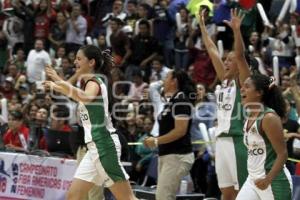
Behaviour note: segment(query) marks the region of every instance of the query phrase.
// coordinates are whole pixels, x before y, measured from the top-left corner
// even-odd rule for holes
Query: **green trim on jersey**
[[[237,173],[239,185],[240,189],[242,187],[248,176],[247,163],[247,147],[244,145],[243,140],[243,136],[238,137],[237,135],[236,137],[232,137],[233,143],[234,143],[235,155],[236,159]]]
[[[290,183],[289,184],[288,180],[273,180],[271,184],[271,188],[273,193],[274,199],[275,200],[291,200],[292,198],[292,193]]]
[[[89,103],[84,104],[85,108],[87,109],[88,115],[91,125],[91,133],[92,139],[93,141],[97,141],[103,139],[105,139],[107,134],[105,133],[107,132],[105,124],[105,114],[103,97],[101,96],[97,96],[97,98],[93,101]],[[103,84],[101,79],[97,77],[95,77],[95,79],[99,85],[100,88],[102,83]],[[98,89],[101,90],[101,88]]]
[[[126,180],[125,176],[122,170],[120,165],[116,148],[115,144],[111,136],[111,133],[107,130],[106,126],[105,117],[105,106],[109,105],[104,105],[103,96],[99,97],[91,103],[85,104],[86,109],[87,109],[90,120],[92,126],[91,131],[92,141],[95,142],[98,152],[100,161],[104,169],[113,181],[117,181]],[[101,78],[96,76],[95,79],[98,83],[101,88],[101,84],[104,84]]]
[[[260,127],[261,127],[262,120],[265,114],[270,113],[276,113],[273,109],[269,108],[266,107],[262,113],[259,116],[256,122],[257,124],[258,131],[261,136],[263,139],[266,146],[266,159],[264,168],[267,174],[271,169],[276,159],[277,155],[274,149],[273,148],[271,143],[267,136]],[[275,180],[287,180],[287,178],[283,170],[281,170],[278,175],[273,179]]]
[[[107,135],[109,135],[106,140],[101,140],[97,142],[95,142],[98,152],[100,161],[105,171],[114,182],[126,180],[125,174],[123,172],[120,165],[116,148],[115,144],[110,134],[107,131]]]
[[[239,85],[238,81],[235,80],[236,90],[236,95],[234,103],[234,107],[231,115],[230,128],[228,133],[223,133],[218,137],[228,137],[239,136],[243,136],[243,128],[244,118],[243,111],[243,107],[241,103],[241,94]]]

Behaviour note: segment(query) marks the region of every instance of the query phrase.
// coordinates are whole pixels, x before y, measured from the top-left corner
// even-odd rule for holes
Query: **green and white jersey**
[[[247,167],[249,176],[253,181],[260,178],[264,178],[271,169],[275,161],[277,156],[275,151],[273,148],[271,143],[265,134],[260,128],[261,126],[261,122],[265,114],[271,112],[276,112],[269,108],[265,108],[264,112],[262,112],[256,120],[247,131],[248,120],[246,120],[244,127],[244,143],[247,147],[248,151]],[[277,176],[274,180],[287,180],[286,170],[287,171],[286,167],[284,167]]]
[[[233,80],[229,82],[228,80],[224,80],[221,86],[217,86],[215,91],[217,106],[217,115],[218,125],[216,131],[216,136],[241,136],[243,135],[242,131],[244,118],[243,117],[243,112],[241,103],[241,99],[240,90],[237,81]]]
[[[94,142],[102,140],[109,139],[110,141],[110,134],[116,131],[112,124],[111,117],[109,112],[108,103],[108,94],[106,86],[103,82],[100,77],[95,77],[93,80],[99,84],[99,93],[96,99],[88,104],[84,104],[80,102],[78,107],[79,111],[80,118],[84,129],[85,135],[85,143]]]

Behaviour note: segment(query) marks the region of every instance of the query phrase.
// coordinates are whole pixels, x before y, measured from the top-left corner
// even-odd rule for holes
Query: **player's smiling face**
[[[257,91],[253,82],[251,78],[247,78],[244,83],[241,89],[242,104],[245,105],[251,103],[259,103],[261,100],[261,96],[262,96],[261,92]]]
[[[76,69],[76,71],[79,71],[80,69],[80,72],[86,72],[90,71],[90,60],[85,56],[83,51],[81,50],[80,49],[77,53],[76,58],[74,62]]]

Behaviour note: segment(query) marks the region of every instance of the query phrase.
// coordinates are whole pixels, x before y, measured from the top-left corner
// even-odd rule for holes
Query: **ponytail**
[[[265,75],[259,74],[254,74],[250,77],[253,82],[257,91],[262,91],[262,101],[264,105],[268,107],[273,109],[281,118],[285,116],[286,110],[286,106],[282,93],[280,89],[276,84],[275,86],[275,81],[274,77],[269,77]]]
[[[110,113],[112,111],[112,107],[114,100],[112,93],[112,80],[110,70],[114,65],[113,58],[110,54],[110,50],[105,50],[101,52],[101,50],[97,47],[93,45],[85,45],[80,48],[81,52],[82,50],[84,54],[89,60],[95,59],[95,69],[94,67],[95,72],[104,75],[106,79],[105,83],[107,88],[109,105],[109,109]]]

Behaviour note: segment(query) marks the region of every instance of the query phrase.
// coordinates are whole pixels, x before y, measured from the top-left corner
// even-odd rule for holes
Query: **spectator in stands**
[[[112,11],[111,13],[107,13],[102,19],[101,21],[104,28],[106,28],[105,35],[106,33],[106,40],[107,46],[111,47],[110,38],[111,32],[110,19],[114,18],[118,18],[122,20],[123,22],[126,17],[126,13],[124,12],[123,11],[123,1],[121,0],[115,0],[113,3]]]
[[[8,126],[9,128],[5,134],[4,132],[3,140],[6,147],[7,148],[14,150],[21,151],[27,151],[27,144],[29,136],[29,130],[26,126],[23,121],[23,116],[21,112],[19,111],[12,111],[14,112],[10,112],[8,120]]]
[[[39,108],[37,112],[36,113],[35,122],[39,127],[43,128],[47,126],[48,124],[48,117],[49,113],[47,109],[45,108]]]
[[[42,39],[44,42],[45,49],[49,50],[49,45],[48,38],[51,26],[51,23],[55,17],[56,14],[54,10],[52,9],[51,4],[51,0],[41,0],[37,6],[37,8],[35,11],[35,18],[34,35],[35,39]]]
[[[56,6],[56,10],[58,10],[62,12],[63,13],[70,13],[72,10],[72,2],[74,1],[68,0],[59,0],[61,1],[56,1],[58,2]]]
[[[69,113],[68,107],[64,106],[58,106],[54,108],[53,108],[52,112],[50,116],[51,117],[50,124],[50,129],[63,132],[71,132],[72,130],[72,129],[68,123]]]
[[[158,55],[159,56],[155,56],[152,60],[152,73],[150,79],[151,83],[153,81],[158,81],[163,80],[165,79],[167,74],[170,70],[169,68],[164,65],[164,61],[163,57]]]
[[[0,91],[2,94],[6,99],[11,100],[13,96],[14,95],[15,95],[14,85],[15,83],[14,79],[11,77],[9,76],[5,78],[4,84],[0,86]]]
[[[52,64],[55,68],[56,70],[61,69],[62,59],[62,58],[66,56],[66,50],[65,45],[60,45],[62,46],[58,46],[57,49],[50,49],[50,53],[52,51],[54,51],[51,56],[52,60]]]
[[[145,147],[146,146],[141,145],[137,145],[135,149],[136,154],[140,157],[135,167],[135,170],[140,173],[139,176],[139,180],[142,181],[144,178],[146,170],[153,155],[153,150]],[[137,138],[137,142],[143,142],[146,138],[150,136],[150,133],[152,129],[153,125],[153,118],[149,117],[145,117],[143,123],[144,126],[143,127],[142,135],[139,136],[139,138]],[[143,182],[138,182],[141,184]]]
[[[133,31],[134,30],[135,30],[136,21],[138,20],[137,5],[137,1],[135,0],[129,0],[127,3],[126,7],[127,11],[127,15],[125,19],[124,18],[125,23],[131,27]]]
[[[151,148],[158,147],[159,152],[158,171],[158,178],[156,194],[156,199],[172,200],[176,198],[176,194],[182,178],[188,174],[194,161],[194,155],[192,152],[192,146],[190,136],[191,117],[193,104],[196,99],[196,88],[190,77],[183,71],[171,70],[164,81],[164,97],[169,99],[158,118],[159,124],[159,137],[149,137],[144,140],[144,146]]]
[[[101,51],[103,51],[107,49],[108,49],[108,47],[106,43],[105,35],[103,34],[99,34],[98,39],[97,37],[97,41],[98,47],[99,47]]]
[[[253,31],[250,36],[249,39],[249,44],[250,42],[248,50],[253,54],[253,56],[257,57],[261,57],[262,43],[261,44],[260,34],[258,32],[254,31]],[[251,48],[250,46],[251,44]]]
[[[124,98],[126,91],[126,84],[125,86],[122,82],[126,81],[125,80],[124,73],[118,68],[113,68],[111,71],[112,80],[113,86],[113,94],[116,101],[120,101]]]
[[[30,51],[29,54],[27,58],[27,77],[28,82],[32,84],[38,81],[44,81],[42,80],[46,77],[44,76],[43,75],[45,70],[45,66],[52,63],[51,62],[50,56],[47,51],[44,50],[44,41],[40,39],[37,39],[35,42],[35,48]]]
[[[171,67],[173,66],[174,62],[174,56],[173,52],[174,48],[175,30],[175,24],[171,18],[169,11],[168,13],[168,8],[170,1],[164,0],[160,0],[154,6],[155,18],[154,16],[153,23],[153,34],[154,38],[158,40],[159,44],[162,46],[164,58],[166,66]]]
[[[285,115],[282,119],[282,123],[284,131],[284,136],[287,141],[287,146],[288,156],[292,158],[297,158],[294,152],[293,147],[293,143],[295,139],[300,139],[300,127],[297,121],[298,120],[294,120],[290,119],[288,115],[289,115],[291,107],[290,102],[285,97],[285,101],[286,109]],[[286,165],[292,175],[296,174],[295,173],[295,163],[291,161],[287,160]]]
[[[48,117],[49,113],[47,109],[45,108],[39,108],[37,112],[36,111],[35,121],[30,121],[29,124],[30,132],[30,136],[29,145],[30,149],[39,149],[46,150],[47,148],[46,142],[45,140],[44,133],[47,129],[48,123]]]
[[[30,102],[30,103],[24,106],[23,108],[24,118],[25,118],[24,120],[28,127],[31,122],[35,122],[36,116],[36,114],[39,109],[39,108],[34,102]]]
[[[16,1],[16,2],[13,6],[16,16],[23,20],[24,20],[23,28],[24,38],[24,50],[26,55],[27,55],[29,51],[33,48],[34,44],[34,36],[33,32],[35,24],[34,11],[34,6],[32,2],[18,1]]]
[[[278,56],[279,60],[279,67],[290,67],[292,63],[293,50],[295,46],[295,43],[293,39],[290,34],[290,28],[288,24],[283,23],[279,25],[276,30],[277,32],[275,37],[273,37],[266,30],[264,33],[263,42],[271,52],[272,57],[274,56]]]
[[[22,47],[24,40],[23,26],[24,24],[23,19],[21,19],[18,17],[14,15],[11,15],[4,21],[3,28],[2,28],[8,40],[8,45],[9,49],[13,52],[15,52],[16,49]]]
[[[191,137],[191,141],[194,142],[204,139],[203,135],[204,133],[200,130],[199,126],[200,122],[205,124],[207,130],[213,126],[214,121],[216,117],[216,103],[210,102],[207,96],[205,85],[199,83],[196,85],[197,89],[197,99],[195,105],[195,109],[192,115],[192,122],[190,131]],[[205,145],[193,144],[193,151],[195,155],[195,162],[193,166],[191,171],[191,175],[194,185],[195,191],[199,192],[206,193],[207,187],[207,165],[210,163],[206,161],[204,156],[205,150]],[[199,168],[204,169],[199,171]]]
[[[18,69],[16,64],[12,63],[10,63],[7,67],[7,75],[5,76],[12,77],[14,81],[14,82],[18,81],[19,78],[21,74],[20,73],[19,69]]]
[[[192,142],[193,141],[202,140],[203,136],[200,129],[199,128],[199,123],[204,123],[206,126],[207,130],[212,127],[213,127],[215,118],[216,118],[216,105],[214,102],[210,102],[207,96],[205,85],[198,83],[196,87],[197,87],[197,99],[195,105],[195,110],[192,116],[191,135]],[[197,153],[200,149],[200,145],[193,145],[193,151]]]
[[[143,81],[143,77],[141,71],[142,70],[137,69],[133,71],[132,76],[132,83],[129,89],[128,96],[128,100],[131,101],[139,101],[141,100],[143,96],[143,92],[144,88],[148,87],[148,85],[147,83]]]
[[[63,57],[62,60],[61,64],[62,76],[65,80],[68,80],[75,72],[75,68],[71,62],[68,57]]]
[[[125,64],[127,64],[127,62],[131,54],[130,43],[129,39],[125,33],[121,30],[123,23],[119,18],[113,18],[111,19],[110,20],[110,25],[111,29],[110,42],[112,50],[112,55],[114,58],[114,62],[116,66],[125,67]]]
[[[56,16],[56,23],[54,23],[51,27],[48,38],[50,42],[52,48],[58,51],[58,48],[62,45],[63,45],[66,39],[66,30],[67,22],[66,18],[62,12],[58,12]]]
[[[0,31],[0,72],[4,72],[3,71],[5,67],[6,62],[4,61],[8,60],[11,52],[9,51],[7,47],[8,41],[3,31]]]
[[[138,13],[138,18],[135,23],[134,35],[138,35],[140,30],[139,29],[139,24],[141,20],[147,20],[149,17],[149,5],[148,5],[144,3],[140,3],[138,6],[138,10],[137,15]]]
[[[187,40],[189,36],[189,24],[190,26],[189,18],[189,14],[188,10],[184,7],[179,8],[179,12],[181,20],[181,27],[177,27],[176,31],[175,46],[175,66],[176,68],[187,69],[189,62],[189,51],[187,45]]]
[[[289,119],[297,121],[298,119],[298,115],[297,111],[295,107],[295,97],[297,98],[294,94],[292,88],[291,90],[291,85],[290,70],[287,68],[283,68],[281,71],[281,83],[280,87],[283,93],[283,96],[287,99],[289,103],[289,107],[287,115]],[[286,72],[283,71],[287,70],[286,71]]]
[[[188,40],[188,45],[190,52],[191,66],[192,64],[194,69],[193,72],[192,77],[195,82],[203,84],[207,87],[211,89],[215,86],[217,79],[215,70],[213,66],[212,61],[209,55],[208,54],[208,50],[205,46],[200,36],[200,31],[198,28],[194,28],[190,25],[190,34]],[[209,9],[205,6],[201,8],[204,8],[208,10],[204,16],[204,21],[209,24],[205,24],[206,29],[207,28],[209,36],[211,37],[214,42],[215,40],[215,28],[214,24],[211,23],[210,20],[208,13],[209,13]]]
[[[136,116],[134,112],[129,112],[126,116],[126,120],[124,124],[124,131],[126,132],[122,134],[125,135],[126,138],[128,142],[132,142],[136,141],[137,137],[137,131],[136,120]]]
[[[20,73],[25,74],[26,74],[26,57],[25,53],[23,49],[19,49],[16,51],[16,55],[13,59],[12,61],[17,67],[19,71],[20,69]]]
[[[76,3],[74,3],[72,7],[72,11],[71,16],[67,16],[68,20],[67,22],[66,37],[66,48],[68,53],[71,52],[75,52],[84,44],[85,38],[87,31],[87,22],[85,18],[81,15],[81,5]]]
[[[132,53],[130,61],[130,65],[127,67],[125,75],[127,79],[128,80],[132,80],[132,72],[135,68],[139,68],[145,72],[144,74],[144,78],[146,79],[150,76],[151,72],[151,68],[150,63],[152,60],[157,54],[159,50],[159,46],[157,40],[153,37],[151,36],[150,29],[150,25],[148,21],[146,20],[141,20],[139,23],[139,34],[134,37],[133,40],[131,50],[132,48]]]

